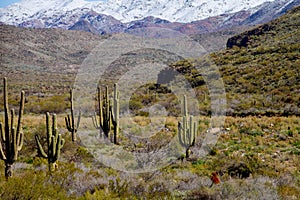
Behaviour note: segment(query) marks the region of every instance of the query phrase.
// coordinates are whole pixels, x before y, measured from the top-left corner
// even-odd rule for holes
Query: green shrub
[[[51,184],[48,180],[48,176],[44,172],[38,171],[34,173],[29,171],[24,174],[19,176],[13,177],[6,181],[1,182],[0,191],[0,199],[4,200],[21,199],[54,199],[52,200],[61,199],[66,199],[70,198],[66,194],[66,192],[60,189],[59,185]]]

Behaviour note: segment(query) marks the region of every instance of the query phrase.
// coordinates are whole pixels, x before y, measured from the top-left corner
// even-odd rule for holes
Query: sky
[[[13,3],[19,2],[21,0],[1,0],[0,3],[0,7],[2,8],[7,6]]]
[[[6,7],[7,6],[13,3],[19,2],[22,0],[0,0],[0,8]],[[106,1],[104,0],[85,0],[88,1]]]

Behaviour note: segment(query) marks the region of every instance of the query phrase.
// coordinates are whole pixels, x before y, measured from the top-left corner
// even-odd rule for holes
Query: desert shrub
[[[34,113],[43,113],[47,112],[60,113],[64,112],[67,108],[68,110],[68,98],[64,95],[52,95],[54,96],[42,97],[38,98],[33,96],[34,97],[30,97],[26,98],[28,99],[26,103],[26,111],[28,111]]]
[[[252,172],[252,170],[248,164],[241,162],[239,163],[235,163],[227,168],[227,170],[228,174],[232,177],[243,178],[248,178]]]
[[[157,181],[153,183],[148,187],[148,195],[147,195],[149,199],[153,199],[157,198],[162,199],[167,199],[171,198],[171,193],[167,187],[163,182],[159,182]]]
[[[0,192],[0,199],[4,200],[19,199],[67,199],[69,198],[64,190],[60,190],[59,185],[49,183],[47,175],[43,172],[39,171],[33,173],[29,171],[24,173],[25,174],[13,177],[8,180],[1,183]]]
[[[132,99],[129,103],[129,109],[135,111],[135,110],[139,110],[139,109],[143,108],[143,105],[141,101],[133,100]]]
[[[119,178],[114,179],[116,180],[110,180],[109,183],[109,191],[114,194],[118,196],[119,197],[124,196],[128,196],[129,194],[129,189],[128,191],[129,186],[129,182],[126,180],[122,180]]]
[[[196,190],[193,190],[189,192],[188,193],[185,198],[182,199],[189,200],[214,200],[219,199],[218,196],[219,195],[215,192],[206,188],[203,187]]]

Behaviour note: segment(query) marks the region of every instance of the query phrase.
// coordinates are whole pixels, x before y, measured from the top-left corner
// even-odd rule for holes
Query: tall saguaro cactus
[[[58,132],[57,127],[56,115],[54,113],[52,116],[52,125],[51,127],[50,120],[50,115],[47,111],[46,116],[46,121],[47,141],[47,153],[45,153],[45,152],[42,145],[40,141],[41,141],[39,135],[36,134],[35,137],[38,148],[38,150],[41,154],[43,157],[48,159],[49,170],[50,172],[55,170],[58,166],[57,162],[60,156],[60,152],[65,142],[65,141],[62,137]]]
[[[183,103],[184,108],[183,106],[184,115],[182,120],[182,124],[181,122],[178,122],[178,136],[180,144],[185,148],[186,154],[186,159],[188,159],[190,154],[190,147],[194,146],[197,132],[197,123],[193,121],[193,117],[191,114],[189,117],[188,112],[186,96],[184,96]]]
[[[114,133],[113,140],[114,144],[117,144],[118,142],[119,126],[119,114],[120,110],[119,99],[119,95],[117,85],[115,82],[114,87],[114,92],[113,103],[113,107],[111,109],[112,122],[114,129]]]
[[[95,113],[92,119],[94,124],[95,128],[100,130],[100,135],[103,132],[106,137],[109,138],[111,129],[113,126],[114,132],[113,139],[113,143],[116,144],[118,143],[119,120],[119,95],[117,89],[117,84],[114,84],[114,95],[113,100],[110,101],[109,98],[108,90],[108,86],[106,86],[105,91],[103,95],[100,86],[98,87],[97,92],[97,99],[98,113],[95,112]]]
[[[17,127],[16,129],[15,124],[15,114],[14,109],[11,109],[10,117],[9,114],[8,98],[7,85],[7,80],[6,76],[3,80],[4,88],[4,127],[1,122],[0,125],[0,133],[1,137],[0,146],[0,159],[4,160],[5,164],[5,177],[7,178],[12,176],[12,170],[11,168],[13,164],[17,159],[18,157],[18,153],[21,149],[23,144],[23,140],[24,136],[22,128],[22,120],[24,108],[25,97],[25,92],[23,91],[21,92],[21,96],[19,112]],[[2,146],[2,142],[4,143],[4,147]]]
[[[73,91],[74,90],[70,89],[70,97],[71,111],[71,115],[67,115],[65,118],[65,121],[67,129],[71,134],[72,138],[72,140],[74,143],[77,139],[76,135],[77,133],[78,127],[79,129],[81,113],[79,112],[76,125],[75,124],[74,108],[73,99]]]
[[[95,112],[95,113],[92,119],[95,127],[97,129],[100,131],[100,135],[102,136],[102,132],[107,137],[109,137],[109,133],[111,129],[111,123],[110,125],[111,120],[110,109],[110,105],[108,91],[108,86],[106,86],[104,95],[103,93],[102,95],[102,91],[100,86],[98,86],[97,91],[97,99],[98,113]]]

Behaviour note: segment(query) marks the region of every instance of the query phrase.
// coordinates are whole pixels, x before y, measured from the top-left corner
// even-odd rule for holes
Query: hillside
[[[59,29],[43,29],[21,28],[5,25],[0,25],[0,52],[1,56],[0,65],[1,69],[0,76],[9,78],[9,85],[14,95],[19,96],[17,92],[22,89],[26,91],[27,101],[27,111],[43,112],[47,109],[59,112],[63,111],[66,107],[64,96],[72,85],[79,67],[84,59],[99,42],[103,37],[89,33],[78,31],[67,31]],[[56,104],[54,100],[58,100],[61,104]],[[0,100],[3,98],[1,94]],[[16,104],[16,100],[13,104]]]
[[[227,49],[217,52],[211,54],[210,57],[219,68],[224,82],[226,91],[228,108],[227,115],[238,115],[242,116],[249,115],[299,115],[300,113],[300,52],[300,7],[297,7],[281,17],[268,23],[237,35],[228,39],[227,45]],[[176,65],[175,69],[185,74],[188,80],[196,84],[197,80],[203,80],[193,69],[189,62],[181,62]],[[194,84],[197,89],[201,102],[200,107],[204,114],[211,106],[202,100],[208,92],[204,82],[198,81],[202,85]]]
[[[212,53],[210,57],[219,68],[225,87],[227,98],[227,115],[239,116],[256,115],[277,116],[300,115],[300,40],[300,7],[297,7],[281,17],[268,23],[244,32],[228,39],[227,44],[227,49]],[[189,61],[184,61],[171,65],[172,68],[185,75],[186,79],[190,81],[191,85],[195,88],[200,104],[200,113],[208,115],[210,112],[210,103],[208,98],[209,94],[204,80],[193,67]],[[165,94],[166,97],[165,104],[174,105],[176,101],[171,94]],[[142,93],[139,97],[134,99],[143,99]],[[216,39],[211,41],[217,41]]]
[[[225,84],[230,106],[229,113],[237,112],[241,114],[262,114],[266,113],[273,114],[300,114],[300,43],[300,7],[297,7],[283,16],[271,22],[233,37],[228,40],[226,50],[211,55],[216,63],[220,68]]]

